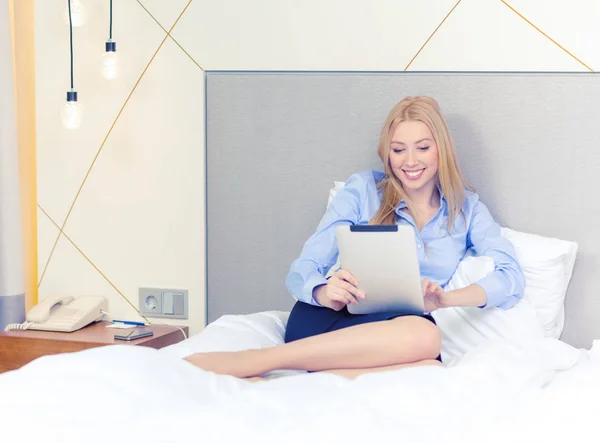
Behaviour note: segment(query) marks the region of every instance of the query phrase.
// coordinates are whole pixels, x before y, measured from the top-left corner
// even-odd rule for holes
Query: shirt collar
[[[440,197],[440,206],[445,206],[447,202],[444,195],[443,189],[440,183],[438,181],[437,186],[437,187]],[[397,207],[396,208],[396,213],[399,214],[401,210],[407,208],[407,205],[405,200],[401,200]]]

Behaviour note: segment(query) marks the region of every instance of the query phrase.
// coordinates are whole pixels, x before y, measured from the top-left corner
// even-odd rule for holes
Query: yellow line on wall
[[[573,54],[561,45],[529,20],[510,5],[504,0],[499,0],[522,19],[539,32],[557,46],[587,69],[592,72],[594,72],[594,70]]]
[[[425,42],[420,48],[404,69],[404,71],[408,70],[408,69],[417,57],[429,42],[452,13],[461,2],[463,0],[458,0],[458,1],[448,13],[441,22],[435,29]]]
[[[171,34],[172,29],[170,31],[163,27],[162,25],[154,16],[145,6],[140,0],[136,0],[137,2],[145,11],[156,23],[171,39],[188,57],[198,68],[204,71],[204,69],[181,45]]]
[[[142,317],[143,317],[146,322],[150,323],[148,319],[140,313],[138,309],[117,287],[92,261],[75,243],[68,235],[63,232],[61,233],[81,255],[100,275],[132,308]],[[37,206],[53,225],[60,231],[60,227],[42,207],[38,204]]]

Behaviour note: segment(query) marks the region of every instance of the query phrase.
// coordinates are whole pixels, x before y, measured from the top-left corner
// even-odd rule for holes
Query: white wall
[[[600,3],[596,0],[506,0],[385,0],[114,0],[114,34],[123,71],[121,78],[109,82],[100,75],[100,59],[108,30],[108,0],[81,0],[90,13],[87,24],[75,30],[75,86],[85,107],[84,124],[76,131],[63,129],[58,113],[68,87],[68,28],[62,18],[65,0],[36,0],[38,202],[40,299],[60,291],[76,294],[100,293],[110,297],[110,310],[121,317],[136,318],[136,313],[126,300],[137,306],[137,290],[141,285],[190,289],[190,319],[179,323],[191,325],[194,333],[204,326],[205,311],[203,70],[466,70],[587,71],[600,67],[599,33]],[[176,23],[169,38],[165,33]],[[64,236],[58,233],[64,223]]]

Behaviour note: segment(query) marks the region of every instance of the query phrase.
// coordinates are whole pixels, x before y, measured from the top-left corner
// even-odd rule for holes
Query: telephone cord
[[[24,330],[28,329],[31,325],[33,323],[27,322],[23,322],[25,323],[14,323],[6,325],[4,331],[17,330]]]

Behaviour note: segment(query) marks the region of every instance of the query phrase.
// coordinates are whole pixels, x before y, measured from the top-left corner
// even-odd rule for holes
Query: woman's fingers
[[[335,274],[333,278],[330,279],[330,283],[352,294],[357,300],[365,298],[365,293],[357,288],[357,280],[352,274],[347,271],[342,269]]]
[[[424,279],[422,283],[423,293],[424,299],[437,300],[436,304],[441,301],[444,296],[445,292],[443,288],[438,283],[429,281],[428,279]]]
[[[427,289],[429,293],[434,294],[441,294],[444,292],[442,288],[438,283],[434,282],[430,282]]]
[[[422,280],[422,289],[424,297],[426,295],[427,295],[430,284],[431,286],[431,281],[428,279],[426,278]]]
[[[356,304],[357,302],[356,300],[351,294],[344,290],[339,288],[336,288],[335,292],[330,293],[330,298],[331,300],[340,302],[346,304]]]
[[[357,291],[357,289],[345,282],[340,282],[344,284],[340,287],[335,287],[337,293],[342,295],[348,299],[349,299],[352,304],[357,304],[361,298],[353,293]]]
[[[423,295],[425,296],[429,294],[434,294],[441,295],[445,292],[444,291],[441,286],[437,283],[433,282],[428,279],[423,279],[422,283]]]
[[[358,286],[358,282],[356,278],[348,271],[344,269],[341,269],[335,273],[337,277],[350,283],[356,287]]]
[[[359,299],[363,299],[365,298],[365,294],[357,288],[351,284],[345,281],[341,280],[337,280],[337,287],[338,287],[348,292],[354,297],[358,300]]]

